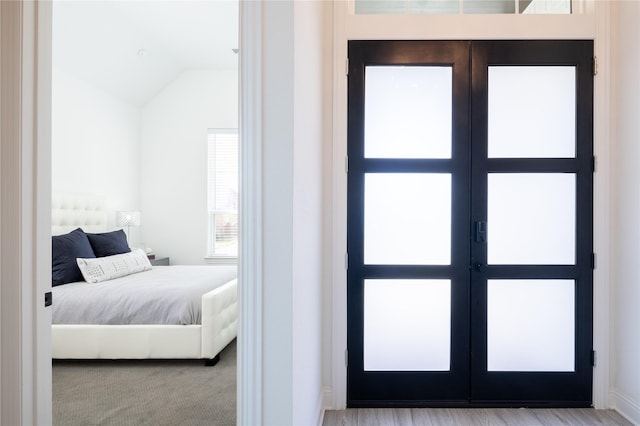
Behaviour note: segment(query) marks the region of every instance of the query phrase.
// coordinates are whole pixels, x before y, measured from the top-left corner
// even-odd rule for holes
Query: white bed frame
[[[202,300],[201,325],[80,325],[52,324],[52,357],[62,359],[189,359],[193,358],[211,360],[211,365],[218,360],[220,351],[230,343],[237,335],[237,280],[235,279],[203,295]],[[54,193],[52,197],[52,235],[63,234],[80,227],[87,232],[106,232],[106,213],[104,197],[93,194],[71,193]]]

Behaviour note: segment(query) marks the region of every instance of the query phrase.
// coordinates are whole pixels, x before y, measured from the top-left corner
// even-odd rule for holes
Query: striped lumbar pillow
[[[145,252],[141,249],[137,249],[127,253],[97,258],[78,258],[77,263],[85,280],[90,283],[96,283],[152,269],[152,267],[149,260]]]

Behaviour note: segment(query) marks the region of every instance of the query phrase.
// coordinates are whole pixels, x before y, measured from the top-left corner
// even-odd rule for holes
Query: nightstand
[[[157,257],[154,259],[150,259],[150,262],[152,266],[169,266],[170,264],[170,258],[168,257]]]

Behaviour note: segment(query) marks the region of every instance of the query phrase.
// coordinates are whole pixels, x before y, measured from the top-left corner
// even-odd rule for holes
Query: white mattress
[[[88,324],[111,325],[134,324],[165,324],[180,325],[201,324],[201,302],[202,295],[237,277],[236,266],[223,265],[197,266],[174,265],[176,266],[157,266],[147,271],[99,283],[76,282],[53,287],[53,324]]]

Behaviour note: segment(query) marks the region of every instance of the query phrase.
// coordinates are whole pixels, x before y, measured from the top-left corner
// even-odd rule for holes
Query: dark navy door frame
[[[582,407],[592,405],[592,348],[593,130],[593,114],[592,41],[349,41],[348,121],[348,214],[347,333],[348,339],[347,404],[351,407],[414,406],[537,406]],[[576,265],[487,265],[486,243],[478,235],[487,219],[487,176],[489,172],[516,173],[574,173],[576,177]],[[487,67],[501,65],[568,65],[576,67],[576,157],[540,159],[487,159]],[[487,372],[487,339],[486,316],[487,280],[492,278],[575,279],[575,372]],[[385,159],[364,157],[364,114],[365,68],[374,65],[451,66],[453,82],[452,123],[452,155],[450,159]],[[365,371],[363,357],[364,279],[394,278],[451,279],[451,367],[449,371]],[[371,173],[449,173],[452,177],[452,248],[450,265],[364,265],[364,175]]]

